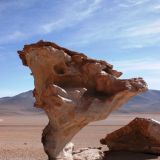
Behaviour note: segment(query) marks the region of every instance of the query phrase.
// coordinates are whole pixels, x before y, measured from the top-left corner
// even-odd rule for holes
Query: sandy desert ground
[[[40,141],[42,131],[45,125],[48,121],[46,116],[19,116],[17,117],[13,116],[11,117],[1,116],[0,127],[0,160],[47,160],[47,157],[43,151],[43,147]],[[83,129],[73,138],[72,142],[75,144],[76,148],[85,147],[95,147],[100,146],[99,140],[107,134],[117,129],[126,124],[134,118],[138,116],[139,117],[146,117],[153,118],[160,121],[160,114],[139,114],[141,115],[133,114],[123,115],[113,115],[109,116],[107,120],[95,122],[87,126]],[[114,153],[107,153],[107,160],[160,160],[160,157],[145,154],[133,153],[118,152]]]

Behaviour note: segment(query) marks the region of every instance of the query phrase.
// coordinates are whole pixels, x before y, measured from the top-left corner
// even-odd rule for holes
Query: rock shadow
[[[151,160],[158,159],[158,155],[147,154],[132,152],[118,151],[112,152],[114,151],[110,152],[112,151],[106,151],[105,154],[105,156],[103,160]]]

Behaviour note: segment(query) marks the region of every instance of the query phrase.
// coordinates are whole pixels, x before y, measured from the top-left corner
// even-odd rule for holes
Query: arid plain
[[[44,127],[48,121],[46,116],[42,115],[34,115],[30,116],[1,116],[0,127],[0,160],[47,160],[47,157],[43,150],[43,147],[41,143],[41,134]],[[143,117],[152,118],[160,121],[160,114],[111,114],[106,120],[93,123],[89,125],[84,128],[74,137],[72,141],[75,145],[75,148],[93,147],[102,146],[99,142],[101,138],[105,137],[106,134],[111,132],[123,126],[136,117]],[[160,160],[160,158],[154,155],[135,153],[130,153],[120,152],[112,153],[108,152],[107,156],[107,160],[156,160],[154,159]],[[103,146],[103,148],[107,150],[107,146]]]

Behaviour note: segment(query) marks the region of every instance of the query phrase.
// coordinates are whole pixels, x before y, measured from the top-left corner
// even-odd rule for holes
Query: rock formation
[[[102,139],[101,138],[101,143],[107,145],[111,151],[130,151],[148,153],[160,155],[160,122],[154,121],[156,120],[141,118],[136,118],[127,125],[107,135],[106,138]]]
[[[72,138],[76,133],[90,122],[104,119],[114,110],[118,108],[132,97],[147,89],[146,84],[142,78],[124,79],[119,79],[122,73],[114,70],[112,65],[104,61],[91,59],[83,54],[75,52],[59,46],[57,44],[49,42],[40,41],[34,44],[25,45],[22,51],[18,51],[19,55],[22,60],[23,64],[31,69],[34,80],[35,87],[33,94],[36,100],[35,106],[44,109],[49,118],[49,122],[43,132],[42,138],[42,142],[44,146],[44,149],[50,160],[56,159],[57,156],[63,148]]]

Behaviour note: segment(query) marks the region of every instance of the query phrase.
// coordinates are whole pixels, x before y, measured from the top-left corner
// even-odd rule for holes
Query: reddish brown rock
[[[111,151],[131,151],[138,152],[155,154],[160,155],[160,122],[154,121],[156,120],[141,118],[136,118],[127,125],[107,135],[106,138],[100,140],[102,141],[99,141],[103,144],[107,145]]]
[[[146,90],[147,88],[145,83],[142,78],[126,79],[118,79],[122,73],[114,70],[112,65],[104,61],[91,59],[86,56],[86,55],[75,52],[59,46],[57,44],[49,42],[39,41],[38,43],[27,45],[25,45],[22,51],[18,51],[19,55],[22,60],[23,64],[27,66],[31,69],[34,80],[35,88],[33,93],[36,100],[35,106],[39,107],[44,109],[49,118],[49,123],[43,131],[42,140],[45,151],[48,155],[50,160],[54,159],[60,152],[63,148],[81,128],[93,121],[105,119],[112,111],[118,108],[132,97]]]

